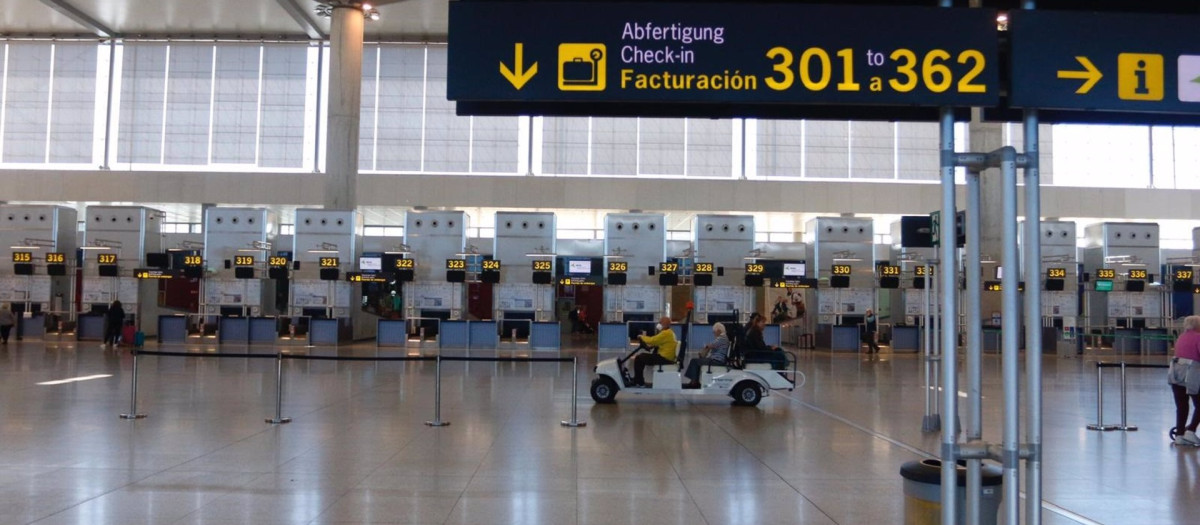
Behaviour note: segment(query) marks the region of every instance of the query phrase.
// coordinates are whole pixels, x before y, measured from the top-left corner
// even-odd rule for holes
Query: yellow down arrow
[[[537,62],[533,63],[528,70],[523,70],[523,43],[515,43],[515,67],[511,70],[502,62],[500,62],[500,73],[519,91],[537,72]]]
[[[1074,92],[1077,94],[1087,94],[1101,79],[1103,75],[1086,56],[1076,56],[1075,59],[1086,69],[1083,71],[1067,71],[1061,70],[1057,71],[1057,78],[1064,79],[1080,79],[1086,81]]]

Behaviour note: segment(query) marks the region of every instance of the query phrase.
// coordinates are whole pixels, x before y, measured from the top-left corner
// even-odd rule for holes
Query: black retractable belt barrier
[[[440,416],[441,378],[441,361],[478,362],[553,362],[560,363],[569,362],[573,364],[572,413],[570,419],[562,421],[562,425],[570,428],[586,426],[586,422],[578,420],[577,415],[578,357],[514,357],[406,356],[383,357],[333,356],[319,356],[299,354],[285,354],[281,351],[273,354],[255,353],[233,354],[181,352],[147,351],[134,348],[131,352],[133,359],[131,406],[129,413],[119,415],[123,419],[140,419],[148,416],[137,413],[137,361],[139,355],[168,357],[229,358],[258,359],[276,359],[277,394],[275,418],[266,418],[266,423],[281,424],[290,422],[291,418],[281,417],[282,395],[282,360],[292,360],[397,362],[404,361],[436,362],[435,393],[435,417],[427,425],[437,427],[449,425],[449,422],[442,421]]]

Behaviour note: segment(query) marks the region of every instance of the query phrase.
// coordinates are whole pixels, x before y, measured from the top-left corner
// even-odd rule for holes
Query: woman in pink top
[[[1169,382],[1173,393],[1176,408],[1175,445],[1185,445],[1200,446],[1200,438],[1195,434],[1200,422],[1200,316],[1189,316],[1184,319],[1183,331],[1175,343],[1175,362]],[[1189,397],[1194,408],[1190,422],[1185,426],[1189,413]]]

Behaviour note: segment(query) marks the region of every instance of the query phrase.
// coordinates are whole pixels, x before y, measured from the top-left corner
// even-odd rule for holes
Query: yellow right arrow
[[[1057,78],[1064,79],[1080,79],[1086,81],[1074,92],[1077,94],[1086,94],[1100,81],[1103,76],[1099,69],[1086,57],[1082,56],[1076,56],[1075,59],[1086,69],[1083,71],[1071,71],[1059,70],[1057,73]]]
[[[528,70],[523,70],[523,43],[515,43],[514,69],[510,70],[503,62],[500,62],[500,73],[519,91],[537,72],[537,62],[533,63]]]

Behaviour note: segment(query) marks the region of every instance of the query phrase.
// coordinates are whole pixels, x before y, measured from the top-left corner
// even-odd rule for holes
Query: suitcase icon
[[[558,82],[559,89],[565,91],[601,91],[605,90],[606,50],[605,44],[593,43],[573,43],[569,44],[560,44],[558,56],[559,73]]]
[[[562,80],[564,84],[573,85],[596,85],[596,63],[592,61],[585,61],[581,58],[576,57],[571,61],[562,63]]]

